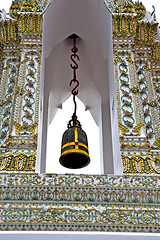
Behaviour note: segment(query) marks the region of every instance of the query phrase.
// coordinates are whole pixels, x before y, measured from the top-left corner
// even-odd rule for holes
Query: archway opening
[[[38,145],[36,171],[42,173],[46,172],[46,155],[47,133],[48,125],[54,118],[57,110],[61,105],[70,95],[70,90],[68,82],[72,77],[69,67],[70,62],[68,57],[72,46],[68,37],[73,33],[80,37],[79,42],[77,42],[80,60],[78,72],[78,77],[80,81],[79,93],[78,96],[90,111],[95,121],[99,127],[100,137],[99,143],[94,145],[100,145],[100,153],[101,163],[99,167],[103,164],[102,171],[103,174],[111,173],[122,174],[122,166],[120,154],[117,114],[113,103],[116,103],[115,96],[114,75],[112,35],[112,15],[105,9],[103,1],[91,0],[85,0],[85,4],[80,1],[76,1],[72,0],[68,2],[63,1],[52,1],[45,14],[43,22],[44,26],[43,38],[42,65],[41,92],[40,101],[40,119],[38,139]],[[72,114],[72,113],[65,117],[66,121],[65,126],[62,132],[66,129],[66,125]],[[78,115],[83,127],[84,125],[80,116]],[[57,142],[57,133],[52,133],[56,138]],[[55,168],[49,171],[56,172]],[[51,145],[55,146],[51,139]],[[52,153],[55,157],[55,153],[52,150]],[[84,128],[88,136],[88,131]],[[60,138],[63,136],[60,133]],[[60,150],[58,156],[59,159]],[[47,170],[48,173],[48,165]]]
[[[100,155],[99,132],[99,128],[96,124],[91,115],[90,112],[85,110],[85,106],[77,97],[77,106],[78,104],[77,112],[78,120],[82,123],[82,128],[86,133],[88,138],[89,152],[90,157],[91,161],[87,167],[79,169],[68,169],[64,167],[59,163],[59,159],[61,150],[61,144],[62,136],[64,132],[67,128],[67,124],[71,117],[73,113],[73,101],[71,96],[64,102],[61,109],[59,109],[56,115],[51,123],[48,128],[47,146],[47,150],[46,173],[60,173],[95,174],[100,174],[102,173],[100,161]]]

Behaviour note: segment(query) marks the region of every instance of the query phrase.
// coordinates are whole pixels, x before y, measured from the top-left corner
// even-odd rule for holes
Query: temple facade
[[[159,209],[160,195],[159,191],[160,183],[160,32],[154,9],[152,13],[148,12],[142,3],[138,1],[134,3],[130,0],[73,0],[14,0],[7,15],[4,8],[0,13],[0,130],[0,231],[81,231],[101,233],[114,232],[160,233],[160,214]],[[90,111],[100,131],[100,144],[102,171],[102,175],[84,175],[82,169],[82,174],[61,174],[57,173],[49,174],[45,173],[47,132],[48,126],[53,119],[58,109],[70,95],[68,84],[70,79],[69,58],[71,44],[67,37],[74,33],[79,36],[78,44],[81,62],[79,76],[81,87],[78,96]]]

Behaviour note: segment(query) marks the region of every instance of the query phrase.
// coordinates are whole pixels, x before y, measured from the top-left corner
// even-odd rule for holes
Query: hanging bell
[[[72,169],[77,169],[82,168],[86,166],[90,163],[90,159],[88,151],[88,144],[87,137],[86,133],[82,130],[80,122],[77,120],[77,116],[73,115],[71,120],[70,120],[68,124],[68,128],[64,133],[62,138],[61,155],[59,161],[61,165],[67,168]]]

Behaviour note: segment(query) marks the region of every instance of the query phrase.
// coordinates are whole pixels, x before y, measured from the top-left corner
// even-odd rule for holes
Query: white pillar
[[[104,174],[113,174],[114,172],[113,156],[112,141],[111,142],[112,136],[111,126],[110,111],[110,105],[108,101],[107,103],[101,106],[101,123],[100,130],[101,148],[101,153],[102,153],[101,157],[103,160],[103,168]]]

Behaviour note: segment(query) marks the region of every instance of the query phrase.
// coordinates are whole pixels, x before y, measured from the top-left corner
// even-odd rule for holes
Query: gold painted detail
[[[129,175],[87,175],[83,174],[79,175],[73,174],[44,174],[32,173],[28,174],[24,173],[10,173],[0,173],[0,183],[2,187],[6,186],[10,186],[14,185],[19,187],[32,186],[47,187],[49,186],[54,188],[57,187],[67,187],[69,186],[77,188],[80,187],[86,187],[88,190],[88,187],[92,187],[95,189],[97,186],[97,189],[102,188],[108,187],[115,189],[122,188],[126,189],[130,188],[134,191],[135,188],[138,188],[138,191],[142,190],[155,190],[160,188],[160,180],[159,176],[143,175],[137,175],[133,174]]]
[[[152,50],[152,54],[153,58],[156,63],[156,67],[158,62],[159,64],[160,62],[160,43],[158,42],[154,42],[153,45]],[[160,70],[157,66],[156,69],[153,70],[155,71],[157,76],[159,75],[160,71]]]
[[[18,135],[33,135],[35,134],[35,130],[38,124],[38,122],[35,122],[35,123],[31,125],[27,125],[27,124],[22,125],[19,123],[14,122],[16,129],[15,133]]]
[[[64,154],[71,153],[81,153],[86,155],[89,156],[87,152],[79,149],[77,148],[73,149],[72,149],[64,151],[61,155],[62,157]]]
[[[153,144],[152,146],[151,144],[151,148],[154,150],[160,150],[160,138],[156,139],[156,140]]]
[[[81,223],[77,224],[63,223],[55,223],[51,224],[45,223],[42,224],[40,220],[39,222],[32,224],[28,224],[24,223],[22,224],[18,223],[14,225],[11,223],[6,223],[0,224],[0,230],[3,231],[57,231],[68,231],[66,232],[72,231],[70,232],[77,231],[75,232],[80,231],[91,232],[89,231],[96,232],[98,231],[103,232],[133,232],[133,235],[135,232],[158,233],[159,233],[159,227],[155,226],[143,227],[145,226],[133,226],[135,227],[128,225],[128,226],[121,224],[121,226],[112,224],[109,225],[105,224],[102,225],[98,223],[99,224],[92,224],[87,222],[87,224]],[[70,217],[70,213],[68,213],[69,215]]]
[[[159,118],[160,110],[159,76],[160,74],[160,45],[157,40],[157,23],[156,21],[151,24],[143,21],[139,22],[131,16],[119,13],[113,15],[113,46],[115,69],[115,75],[117,95],[117,105],[119,125],[119,132],[121,145],[123,169],[124,169],[124,173],[131,174],[143,174],[160,175],[160,143],[159,139],[160,131],[160,116]],[[134,23],[136,24],[133,36],[135,36],[134,40],[126,37],[129,33],[125,22],[127,17],[132,18]],[[140,8],[143,7],[138,3]],[[140,19],[143,16],[139,16]]]
[[[27,0],[19,1],[15,0],[17,1],[12,1],[12,2],[9,12],[11,16],[11,17],[16,18],[18,14],[27,12],[28,13],[43,13],[46,9],[48,6],[50,2],[49,0]]]
[[[0,175],[1,186],[0,221],[0,227],[1,231],[17,230],[18,231],[24,230],[41,231],[57,230],[62,231],[104,231],[104,232],[117,230],[123,232],[127,231],[132,232],[155,232],[159,231],[160,224],[159,220],[160,216],[159,207],[159,192],[160,181],[159,177],[147,176],[126,176],[128,175],[118,176],[114,175],[104,176],[75,175],[69,174],[64,175],[52,174],[5,174]]]
[[[155,40],[157,33],[157,28],[158,24],[157,22],[153,24],[143,23],[145,22],[141,22],[139,23],[138,23],[136,31],[136,36],[135,40],[140,44],[142,43],[145,44],[149,44],[153,43],[154,39]]]
[[[0,108],[1,113],[0,126],[1,129],[0,134],[0,162],[1,172],[7,171],[33,172],[35,171],[35,167],[37,144],[38,121],[39,113],[39,94],[41,63],[41,58],[40,51],[34,50],[31,48],[37,48],[37,41],[32,40],[27,48],[28,49],[23,49],[23,54],[19,47],[19,34],[21,34],[21,23],[19,26],[20,17],[19,20],[11,21],[6,20],[6,24],[2,24],[1,26],[4,30],[3,37],[0,36],[2,43],[3,57],[1,54],[1,61],[3,62],[0,74],[2,74],[0,88],[0,97],[1,95]],[[35,37],[40,28],[36,25]],[[9,49],[6,50],[7,43]],[[21,47],[25,47],[25,45]]]
[[[30,152],[28,153],[20,153],[12,152],[14,153],[5,154],[7,155],[3,156],[1,167],[1,171],[34,171],[35,169],[35,164],[36,158],[35,154]]]
[[[77,127],[74,127],[75,141],[75,149],[78,150],[78,131]]]
[[[2,42],[4,44],[18,44],[21,42],[21,38],[22,36],[35,38],[36,37],[41,37],[42,31],[42,19],[43,15],[41,14],[34,14],[30,13],[32,14],[26,14],[20,15],[16,21],[8,20],[2,23],[0,27],[0,42]]]
[[[10,20],[8,21],[6,21],[1,24],[0,29],[1,30],[0,33],[0,42],[5,43],[13,43],[15,44],[20,42],[19,25],[18,21],[13,22]]]
[[[140,136],[141,134],[141,129],[144,124],[142,124],[135,126],[130,132],[129,128],[128,128],[122,124],[120,123],[119,122],[119,126],[121,130],[121,134],[125,136]]]
[[[82,146],[88,150],[88,148],[85,144],[78,142],[78,144],[75,144],[75,142],[71,142],[69,143],[68,143],[62,146],[62,149],[69,146],[78,146],[76,145]]]
[[[135,11],[137,15],[138,20],[140,20],[144,18],[146,14],[146,9],[142,2],[137,1],[136,3],[135,1]]]
[[[149,152],[145,154],[147,155],[140,153],[142,154],[123,154],[122,152],[122,157],[124,170],[123,171],[124,173],[139,174],[147,173],[148,174],[152,173],[156,174],[160,174],[160,156],[158,157],[153,157],[151,153]]]
[[[20,19],[21,19],[22,27],[22,34],[25,36],[33,37],[38,36],[42,33],[42,15],[37,15],[29,14],[31,15],[25,14],[23,15],[22,15]]]
[[[89,156],[87,152],[88,152],[88,147],[84,144],[78,141],[78,127],[74,127],[74,130],[75,142],[66,143],[66,144],[62,146],[62,150],[67,147],[72,146],[76,147],[73,149],[69,149],[64,151],[61,155],[62,157],[64,154],[73,153],[81,153],[86,155]],[[86,151],[79,149],[79,146],[81,146],[85,148],[86,150]]]
[[[116,6],[114,12],[115,13],[124,13],[131,14],[135,13],[135,8],[134,4],[130,1],[121,1],[117,3],[116,2]]]
[[[76,199],[76,203],[81,201],[81,202],[90,204],[94,203],[103,204],[104,207],[106,203],[107,205],[115,204],[126,204],[126,202],[129,204],[135,204],[135,203],[139,204],[143,202],[143,204],[157,204],[157,190],[151,191],[151,189],[146,189],[140,190],[139,188],[131,189],[128,188],[124,189],[112,189],[112,187],[100,189],[89,189],[85,187],[82,193],[82,187],[77,189],[76,187],[70,189],[70,186],[63,188],[58,186],[56,190],[52,188],[53,189],[48,189],[47,186],[41,186],[42,191],[40,191],[40,186],[35,188],[35,186],[28,190],[28,186],[18,186],[16,192],[12,189],[8,192],[5,186],[1,191],[1,201],[9,200],[12,201],[15,199],[24,201],[28,200],[51,201],[60,201],[63,203],[66,201],[74,202]],[[91,208],[87,205],[88,209]],[[95,209],[95,206],[92,208]]]
[[[114,14],[113,16],[112,14],[113,22],[113,31],[114,35],[112,36],[117,37],[117,36],[120,37],[131,37],[135,35],[136,34],[137,20],[135,15],[133,16],[128,15],[124,15]]]
[[[157,209],[148,211],[148,209],[142,210],[139,206],[138,210],[133,207],[126,209],[122,206],[107,205],[103,205],[91,206],[85,206],[85,204],[74,204],[74,208],[72,208],[71,204],[64,204],[63,207],[61,203],[59,204],[53,204],[49,205],[44,203],[44,208],[37,203],[37,207],[32,204],[25,204],[25,208],[14,205],[11,209],[6,210],[5,207],[8,205],[1,206],[0,212],[2,216],[5,215],[6,222],[1,220],[0,224],[5,224],[7,221],[7,224],[22,224],[27,225],[27,223],[33,225],[33,228],[36,228],[36,224],[42,223],[46,225],[47,223],[50,229],[50,225],[61,224],[62,226],[65,224],[71,225],[73,227],[78,224],[80,228],[86,226],[94,226],[98,227],[99,223],[102,226],[116,225],[121,226],[143,226],[155,226],[159,227],[159,223],[158,221],[159,217],[159,213]],[[139,194],[135,192],[135,197],[137,194],[137,199],[139,198]],[[35,195],[35,200],[39,197]],[[80,209],[83,208],[83,210]]]

